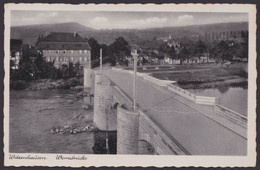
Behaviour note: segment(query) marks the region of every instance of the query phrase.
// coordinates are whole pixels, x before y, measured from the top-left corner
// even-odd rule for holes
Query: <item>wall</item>
[[[182,147],[180,143],[179,143],[173,138],[165,131],[145,113],[141,111],[139,111],[140,116],[139,121],[139,140],[144,140],[151,144],[154,148],[154,152],[157,154],[162,155],[189,155],[189,153],[186,149]]]
[[[238,113],[223,106],[219,105],[215,105],[214,109],[216,113],[235,123],[245,128],[247,128],[247,117],[244,116]]]
[[[117,154],[138,154],[139,130],[139,113],[130,109],[130,107],[127,108],[124,104],[123,106],[118,106],[117,117]]]
[[[94,116],[93,121],[96,126],[99,130],[104,130],[104,131],[108,129],[110,131],[116,130],[117,124],[116,112],[114,112],[111,108],[113,104],[113,89],[111,85],[103,82],[99,82],[101,83],[97,83],[95,87],[94,104]],[[108,125],[107,123],[108,121]]]
[[[93,88],[95,80],[95,78],[94,71],[92,69],[84,68],[84,80],[83,85],[84,83],[84,88]]]
[[[172,84],[173,83],[175,83],[175,81],[163,80],[158,79],[148,75],[144,73],[138,73],[137,71],[137,76],[138,76],[149,82],[159,86],[167,86],[168,89],[173,92],[194,102],[198,104],[211,105],[215,105],[216,103],[216,98],[214,97],[201,96],[197,96],[190,92]],[[114,70],[118,72],[131,74],[132,76],[133,72],[132,70],[126,70],[119,68],[117,68],[113,67],[112,70]]]
[[[172,84],[168,84],[167,86],[169,90],[174,92],[180,95],[181,96],[186,98],[198,104],[211,105],[215,105],[216,103],[216,98],[214,97],[201,96],[197,96],[190,92],[179,87]]]
[[[133,112],[124,110],[122,112],[122,108],[118,107],[117,123],[117,127],[118,139],[117,148],[118,154],[152,154],[175,155],[184,155],[189,154],[178,142],[173,139],[167,134],[145,113],[139,110],[138,109],[138,113]],[[120,105],[124,103],[128,106],[132,106],[132,100],[119,88],[117,86],[113,86],[113,98],[114,102],[112,103],[118,102]],[[136,133],[131,133],[137,131],[138,126],[138,137],[136,137]],[[138,144],[134,139],[138,138]],[[136,119],[138,114],[138,120]]]

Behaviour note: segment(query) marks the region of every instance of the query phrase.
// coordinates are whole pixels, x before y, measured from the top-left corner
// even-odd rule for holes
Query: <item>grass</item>
[[[155,72],[168,71],[172,71],[189,70],[195,70],[200,69],[211,68],[212,66],[212,64],[203,64],[197,65],[199,64],[192,64],[194,65],[188,64],[190,65],[163,65],[147,66],[138,66],[137,71],[140,72]],[[133,70],[133,67],[127,67],[129,68],[124,68],[127,70]],[[160,69],[156,69],[156,67],[158,68]],[[147,69],[142,69],[145,68]]]
[[[157,78],[160,79],[167,79],[177,81],[177,84],[181,87],[187,89],[208,88],[213,88],[221,86],[240,86],[246,88],[247,86],[247,79],[248,75],[240,65],[238,65],[234,64],[228,68],[218,67],[214,67],[206,71],[204,70],[188,71],[184,72],[170,73],[153,73],[152,75]]]

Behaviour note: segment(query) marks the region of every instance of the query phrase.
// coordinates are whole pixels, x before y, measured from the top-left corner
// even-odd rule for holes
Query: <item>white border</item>
[[[255,166],[256,162],[256,74],[257,76],[256,67],[256,6],[247,4],[164,4],[163,5],[147,4],[143,5],[139,4],[98,4],[100,5],[90,4],[87,5],[83,4],[78,5],[60,4],[5,4],[5,19],[4,46],[5,52],[4,67],[5,71],[4,86],[4,154],[5,152],[4,163],[5,166],[54,166],[85,167],[94,166],[98,167],[103,166],[127,166],[139,166],[146,167],[150,166],[163,167],[167,167],[171,166],[180,167],[192,166],[196,167],[200,166],[207,167],[242,167]],[[88,160],[80,161],[56,160],[56,154],[18,154],[21,156],[35,155],[47,157],[47,160],[10,160],[8,151],[9,145],[9,64],[10,19],[10,11],[13,10],[37,10],[83,11],[152,11],[175,12],[244,12],[249,14],[249,65],[248,108],[248,156],[162,156],[150,155],[146,156],[136,155],[84,155]],[[73,156],[71,155],[61,154],[64,156]],[[80,156],[75,154],[73,155]]]

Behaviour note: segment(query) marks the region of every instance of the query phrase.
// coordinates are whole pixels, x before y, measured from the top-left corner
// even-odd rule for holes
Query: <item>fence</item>
[[[244,116],[239,113],[238,113],[223,106],[216,104],[214,108],[215,108],[216,113],[224,117],[225,117],[233,122],[242,126],[246,128],[247,126],[247,117]]]
[[[160,86],[167,86],[167,84],[174,83],[175,81],[166,80],[162,80],[155,78],[151,76],[145,75],[141,76],[143,77],[143,79],[147,80],[152,83],[156,84]]]
[[[169,90],[170,90],[180,95],[181,96],[186,98],[198,104],[211,105],[215,105],[216,103],[216,98],[214,97],[201,96],[197,96],[194,94],[190,92],[179,87],[172,84],[168,84],[167,86]]]
[[[140,110],[139,111],[139,136],[140,140],[145,140],[151,144],[154,148],[156,153],[160,155],[190,155],[190,153],[175,139],[163,129],[160,125],[144,112]]]
[[[201,104],[214,105],[216,104],[216,98],[214,97],[198,96],[195,96],[195,103]]]
[[[192,93],[181,88],[172,84],[168,84],[167,86],[169,90],[174,92],[182,96],[183,97],[184,97],[194,102],[196,102],[196,96]]]
[[[194,94],[190,92],[172,84],[171,83],[177,82],[175,81],[165,80],[161,80],[148,75],[144,73],[138,73],[137,71],[137,76],[141,77],[145,80],[149,81],[151,83],[161,86],[167,86],[167,88],[171,91],[176,93],[181,96],[186,98],[198,104],[211,105],[215,105],[216,103],[216,98],[214,97],[201,96],[197,96]],[[118,71],[124,73],[133,74],[133,71],[131,70],[125,70],[121,68],[118,68],[112,67],[112,70]]]

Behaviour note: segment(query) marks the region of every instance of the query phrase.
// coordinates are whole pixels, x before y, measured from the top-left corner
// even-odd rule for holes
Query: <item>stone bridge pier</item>
[[[179,154],[183,155],[187,154],[178,145],[161,130],[159,126],[150,119],[146,114],[139,110],[134,111],[132,108],[132,99],[125,94],[119,87],[113,84],[109,79],[104,76],[101,76],[97,74],[94,77],[91,71],[87,70],[85,73],[87,74],[86,79],[88,87],[94,89],[94,112],[93,121],[97,128],[102,131],[117,131],[117,154],[172,154],[170,155]]]

